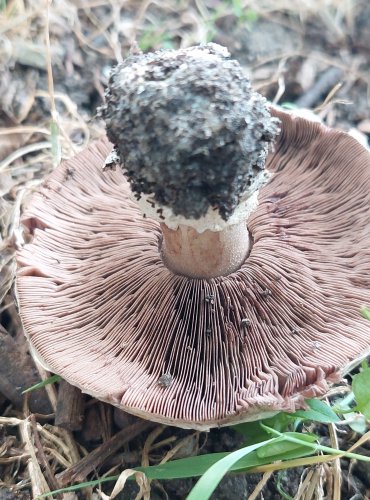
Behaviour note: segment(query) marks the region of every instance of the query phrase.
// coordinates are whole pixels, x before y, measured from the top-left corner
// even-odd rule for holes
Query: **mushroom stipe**
[[[161,239],[159,223],[143,217],[131,198],[128,184],[121,170],[102,172],[102,167],[111,147],[107,140],[94,143],[84,152],[59,167],[33,197],[22,221],[34,237],[18,254],[19,267],[17,289],[24,328],[33,349],[47,367],[84,391],[139,416],[177,426],[202,429],[260,418],[281,410],[292,411],[304,405],[304,398],[324,395],[328,383],[338,380],[345,365],[369,352],[370,325],[359,313],[361,306],[370,303],[370,155],[361,145],[344,133],[274,110],[282,123],[282,131],[267,162],[267,168],[276,174],[260,192],[258,207],[247,222],[254,242],[250,254],[240,269],[230,275],[209,279],[191,279],[173,273],[164,266],[158,250]],[[171,384],[159,384],[163,374],[171,374]],[[260,297],[265,288],[271,292],[267,297]],[[67,175],[71,168],[74,172],[73,178]],[[247,329],[243,323],[246,317],[249,321]]]

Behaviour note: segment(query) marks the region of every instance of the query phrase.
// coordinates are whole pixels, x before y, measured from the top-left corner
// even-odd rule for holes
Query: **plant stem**
[[[227,275],[239,269],[249,252],[249,233],[244,220],[242,223],[231,225],[220,231],[213,231],[207,230],[201,233],[189,226],[181,225],[174,231],[163,223],[161,225],[163,240],[161,251],[164,264],[175,273],[193,278],[209,278]]]
[[[365,456],[351,452],[347,452],[318,444],[309,442],[302,440],[298,439],[275,430],[261,423],[261,427],[271,434],[281,437],[285,440],[299,445],[308,447],[316,451],[320,451],[328,453],[334,455],[342,456],[347,458],[351,458],[367,462],[370,462],[370,457]]]

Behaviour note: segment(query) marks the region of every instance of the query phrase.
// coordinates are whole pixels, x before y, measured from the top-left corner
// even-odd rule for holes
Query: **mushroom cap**
[[[161,235],[158,222],[142,217],[130,194],[129,186],[121,170],[103,172],[102,167],[111,147],[107,140],[101,140],[55,170],[32,198],[23,218],[23,223],[34,236],[18,253],[17,292],[24,328],[32,348],[48,368],[85,392],[138,416],[181,427],[202,429],[260,418],[280,410],[292,411],[303,406],[305,398],[324,394],[329,383],[338,380],[345,366],[368,353],[370,342],[370,325],[360,314],[360,308],[370,302],[370,154],[348,134],[275,110],[273,114],[282,120],[282,131],[266,165],[274,174],[260,192],[258,206],[247,222],[253,243],[252,250],[242,267],[231,275],[208,279],[192,279],[174,274],[164,266],[159,253]]]

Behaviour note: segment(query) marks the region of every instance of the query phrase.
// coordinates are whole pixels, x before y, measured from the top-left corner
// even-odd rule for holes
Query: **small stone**
[[[206,302],[212,304],[214,304],[214,300],[215,296],[212,294],[210,294],[206,296],[205,299]]]
[[[167,373],[165,373],[158,379],[157,383],[160,387],[165,388],[169,388],[173,381],[173,377],[171,374]]]

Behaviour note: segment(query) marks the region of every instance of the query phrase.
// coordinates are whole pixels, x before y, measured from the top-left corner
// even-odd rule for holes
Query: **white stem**
[[[163,241],[161,250],[162,258],[166,266],[175,273],[193,278],[211,278],[230,274],[240,268],[249,252],[250,242],[249,233],[245,221],[236,224],[227,226],[221,231],[213,231],[207,230],[201,233],[197,232],[194,228],[184,225],[179,225],[177,229],[171,229],[162,222],[161,226],[163,235]]]

